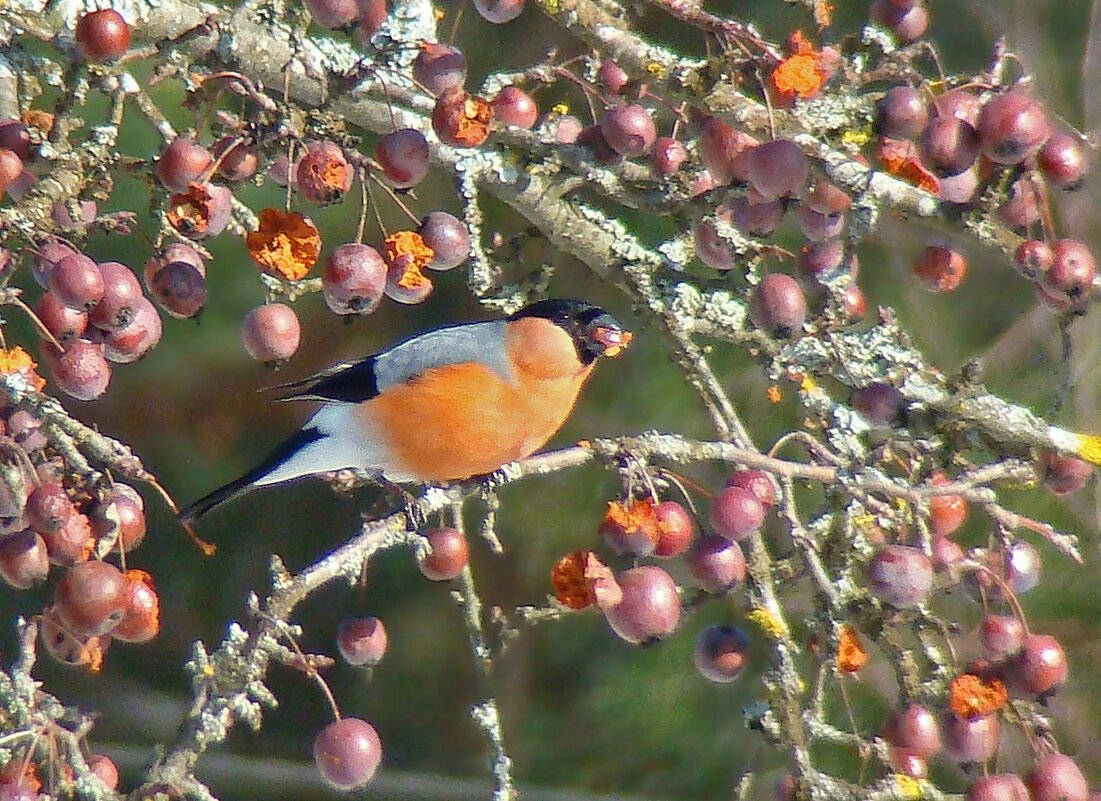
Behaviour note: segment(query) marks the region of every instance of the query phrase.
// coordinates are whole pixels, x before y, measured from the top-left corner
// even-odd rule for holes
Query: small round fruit
[[[1000,739],[1001,724],[997,714],[993,713],[970,718],[959,717],[947,709],[941,716],[940,720],[943,743],[943,753],[948,759],[959,764],[980,763],[989,759],[997,752]]]
[[[78,512],[71,515],[64,525],[58,531],[43,534],[51,565],[69,566],[88,558],[93,542],[90,521],[86,515]]]
[[[1079,491],[1085,487],[1094,473],[1094,467],[1088,462],[1074,457],[1061,455],[1051,451],[1044,451],[1040,457],[1037,468],[1042,480],[1047,488],[1053,493],[1061,496]]]
[[[372,667],[380,662],[386,651],[388,639],[386,630],[380,618],[378,617],[346,618],[339,623],[337,631],[337,646],[344,660],[351,665]]]
[[[78,339],[68,345],[65,351],[59,351],[51,345],[47,344],[44,349],[45,360],[48,365],[59,388],[64,392],[77,400],[91,401],[100,397],[106,392],[111,378],[111,368],[104,356],[104,348],[102,344],[92,342],[86,339]]]
[[[980,136],[971,124],[957,117],[951,116],[939,116],[933,118],[926,126],[919,141],[919,148],[922,160],[927,167],[938,176],[944,177],[958,175],[973,165],[980,154]]]
[[[207,284],[204,272],[188,262],[174,261],[165,265],[154,273],[148,282],[149,289],[155,300],[170,316],[180,319],[189,319],[199,314],[205,304],[207,293]]]
[[[969,513],[969,504],[963,496],[955,494],[935,495],[929,498],[929,524],[934,536],[950,537],[958,531],[966,521]],[[934,486],[942,486],[950,483],[950,479],[942,471],[936,471],[930,479],[930,484]]]
[[[1051,635],[1031,634],[1024,637],[1019,649],[1012,659],[1005,667],[1004,673],[1007,683],[1014,691],[1029,696],[1046,697],[1060,689],[1066,681],[1068,670],[1066,655],[1058,641]]]
[[[442,211],[434,211],[424,217],[418,230],[424,242],[434,253],[432,261],[426,266],[430,269],[443,271],[452,269],[464,263],[471,253],[470,234],[465,224],[453,215]]]
[[[495,119],[500,120],[503,124],[523,129],[531,129],[538,119],[539,109],[531,95],[515,86],[505,86],[491,102]]]
[[[1076,240],[1068,239],[1059,239],[1054,242],[1052,248],[1053,261],[1050,268],[1040,276],[1040,284],[1045,291],[1057,298],[1073,301],[1077,301],[1088,297],[1093,291],[1093,282],[1097,272],[1096,260],[1088,246]]]
[[[970,785],[966,797],[966,801],[1030,801],[1028,791],[1024,783],[1018,775],[1009,773],[982,776]]]
[[[342,148],[333,142],[323,141],[310,143],[299,161],[295,172],[296,184],[304,199],[312,203],[321,205],[339,202],[352,187],[355,171]]]
[[[659,536],[652,555],[659,558],[672,558],[685,552],[689,546],[695,533],[695,526],[692,516],[680,503],[673,501],[664,501],[654,506],[654,513],[658,522]]]
[[[640,566],[623,572],[616,577],[623,594],[620,603],[603,611],[614,632],[623,640],[635,644],[665,637],[675,631],[680,621],[681,601],[676,584],[666,571],[656,566]]]
[[[110,632],[123,617],[129,595],[129,583],[121,571],[113,565],[96,560],[75,564],[63,577],[57,587],[55,600],[61,621],[76,634],[83,637],[103,635]]]
[[[117,789],[119,778],[118,768],[110,758],[102,754],[90,754],[87,759],[88,766],[92,773],[103,782],[108,789],[113,791]]]
[[[474,7],[482,18],[493,24],[502,24],[512,21],[522,13],[526,0],[474,0]]]
[[[766,198],[770,199],[788,196],[797,196],[803,189],[807,181],[809,166],[807,157],[799,147],[789,140],[780,139],[763,143],[752,149],[747,156],[747,170],[750,183]]]
[[[1074,190],[1080,187],[1090,169],[1089,154],[1080,140],[1068,134],[1056,133],[1049,138],[1039,152],[1037,159],[1039,166],[1045,177],[1052,185],[1065,190]]]
[[[155,172],[162,184],[172,193],[185,193],[191,183],[200,181],[213,162],[213,155],[204,147],[186,137],[177,137],[166,148],[156,163]]]
[[[597,83],[608,92],[614,95],[620,94],[629,81],[629,75],[618,63],[611,59],[603,59],[597,71]]]
[[[723,271],[731,269],[738,263],[735,254],[733,245],[720,236],[714,219],[706,218],[694,222],[692,229],[696,257],[704,264],[713,269]],[[730,215],[719,212],[715,217],[731,225]]]
[[[906,407],[905,400],[899,390],[889,384],[882,382],[876,382],[856,390],[852,395],[851,402],[854,409],[862,414],[871,425],[878,428],[889,428],[901,424]]]
[[[1051,127],[1042,105],[1023,91],[1011,90],[988,101],[983,105],[977,126],[984,154],[993,161],[1002,164],[1016,164],[1036,154],[1051,135]]]
[[[126,572],[127,587],[125,608],[121,620],[111,631],[111,636],[121,641],[135,643],[142,643],[150,641],[160,632],[160,607],[159,598],[148,574],[138,569]]]
[[[338,246],[326,260],[322,276],[323,296],[330,309],[336,314],[369,314],[377,308],[381,301],[386,283],[387,269],[384,260],[375,248],[362,244],[351,243]]]
[[[766,472],[759,470],[735,470],[725,481],[724,487],[740,487],[751,491],[765,507],[774,506],[776,501],[776,487],[771,477]]]
[[[916,548],[903,545],[887,545],[880,548],[871,559],[868,568],[868,584],[871,594],[883,602],[900,609],[912,608],[925,602],[932,588],[933,566],[930,558]]]
[[[929,759],[939,753],[942,747],[941,732],[936,716],[920,704],[912,703],[903,710],[892,712],[885,722],[883,735],[892,745],[909,750],[923,759]]]
[[[1026,778],[1026,783],[1031,795],[1031,801],[1088,801],[1090,794],[1089,787],[1080,769],[1074,760],[1064,754],[1052,752],[1040,757]]]
[[[746,575],[746,564],[744,555],[738,543],[714,534],[708,534],[697,539],[690,547],[686,559],[689,570],[702,589],[713,594],[724,594],[743,581]]]
[[[259,166],[259,160],[255,145],[238,140],[235,136],[226,136],[216,142],[213,148],[213,155],[218,163],[217,170],[218,174],[225,179],[232,182],[237,182],[246,180],[255,174]]]
[[[967,261],[963,254],[953,248],[938,245],[926,247],[914,262],[913,271],[925,289],[931,292],[948,292],[957,289],[962,282],[967,272]]]
[[[870,17],[872,21],[889,29],[902,44],[908,44],[921,38],[925,33],[928,27],[929,18],[927,9],[919,3],[915,3],[911,7],[904,9],[895,4],[894,0],[873,0],[870,12]]]
[[[46,544],[42,536],[33,530],[26,530],[0,538],[0,577],[13,588],[23,590],[45,581],[48,574],[50,565]]]
[[[405,128],[393,132],[382,137],[378,142],[375,155],[383,170],[383,176],[387,183],[396,189],[407,189],[417,185],[427,174],[429,166],[429,150],[427,140],[421,132],[415,129]]]
[[[701,160],[704,166],[718,184],[727,184],[734,180],[749,182],[749,160],[759,141],[749,134],[734,128],[718,117],[708,116],[699,125],[699,148]]]
[[[326,29],[335,29],[347,27],[356,21],[359,15],[359,8],[356,0],[305,0],[305,4],[310,13],[313,22]]]
[[[880,135],[900,139],[915,139],[921,135],[929,120],[929,110],[923,93],[914,87],[906,86],[897,86],[890,89],[876,105],[876,130]]]
[[[115,9],[103,9],[84,14],[77,23],[74,36],[77,49],[84,59],[93,62],[101,62],[114,60],[125,54],[129,48],[131,39],[130,29],[125,19]]]
[[[1051,268],[1054,263],[1054,251],[1048,243],[1042,240],[1026,240],[1020,244],[1015,252],[1014,261],[1014,267],[1022,276],[1031,280],[1036,280]]]
[[[143,297],[140,282],[131,270],[125,265],[118,262],[101,262],[98,266],[104,285],[104,293],[101,299],[92,309],[89,315],[89,323],[104,331],[114,331],[129,325],[133,318],[136,306]]]
[[[684,144],[679,140],[672,137],[663,136],[656,138],[651,152],[650,165],[655,174],[662,177],[668,176],[678,172],[683,164],[688,158],[688,151]]]
[[[601,130],[607,143],[618,153],[627,157],[641,156],[649,152],[656,138],[656,127],[650,110],[638,104],[625,104],[612,107],[605,112],[600,123]]]
[[[694,655],[694,664],[701,675],[707,680],[717,683],[731,683],[741,674],[748,661],[749,638],[742,629],[732,626],[716,626],[705,627],[698,637]]]
[[[735,486],[728,486],[715,496],[711,507],[710,520],[717,534],[733,541],[745,539],[759,531],[764,522],[765,508],[758,497],[751,489]]]
[[[66,305],[74,309],[89,310],[103,299],[105,291],[105,282],[99,267],[93,260],[81,254],[74,254],[65,257],[55,264],[49,274],[49,290]]]
[[[432,581],[446,581],[457,577],[468,564],[469,556],[469,547],[465,536],[455,528],[446,527],[427,530],[424,534],[432,551],[424,556],[418,557],[418,565],[423,575]]]
[[[777,338],[795,338],[800,334],[807,315],[807,306],[805,294],[796,280],[782,273],[772,273],[765,276],[753,291],[749,306],[749,316],[753,324]]]
[[[298,316],[290,306],[280,303],[269,303],[256,308],[248,313],[241,324],[241,336],[246,350],[252,358],[270,365],[276,366],[291,358],[297,350],[300,342],[301,330]]]
[[[75,511],[75,507],[61,484],[54,482],[42,482],[29,494],[24,511],[28,525],[37,532],[45,534],[60,530]]]
[[[344,718],[327,725],[315,738],[313,748],[315,762],[322,777],[326,783],[339,790],[350,791],[361,789],[370,782],[382,760],[382,746],[377,731],[366,721],[356,718]]]
[[[84,334],[88,327],[88,312],[82,309],[75,309],[65,304],[53,292],[45,292],[35,306],[35,313],[47,331],[64,346]]]
[[[459,49],[451,45],[427,41],[421,48],[413,62],[413,78],[435,97],[440,97],[447,89],[464,87],[467,75],[467,65],[465,57]]]
[[[161,318],[155,306],[146,298],[142,297],[136,304],[131,322],[123,328],[108,332],[104,336],[104,356],[108,361],[116,363],[131,363],[140,359],[159,343],[163,330]]]
[[[1019,652],[1024,642],[1024,627],[1018,618],[1014,615],[986,614],[980,625],[980,634],[983,656],[993,662],[1000,662],[1013,656]]]

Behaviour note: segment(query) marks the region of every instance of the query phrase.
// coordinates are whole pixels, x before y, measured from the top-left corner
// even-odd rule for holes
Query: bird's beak
[[[617,327],[609,326],[599,326],[592,328],[589,335],[591,340],[603,347],[602,355],[608,358],[614,358],[631,343],[633,336],[630,332]]]

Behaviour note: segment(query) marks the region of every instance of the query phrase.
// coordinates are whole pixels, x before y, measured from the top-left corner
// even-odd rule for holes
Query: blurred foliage
[[[737,600],[723,613],[709,607],[669,641],[643,650],[624,645],[595,612],[525,630],[496,665],[504,722],[521,783],[686,800],[728,798],[734,781],[748,767],[778,776],[783,760],[745,729],[740,710],[762,694],[753,668],[731,686],[708,685],[691,667],[695,633],[708,622],[743,621]],[[269,405],[257,390],[381,348],[426,327],[478,316],[458,270],[442,277],[432,299],[418,308],[389,303],[369,318],[345,322],[328,313],[319,296],[298,302],[304,325],[303,348],[282,373],[274,376],[245,355],[236,329],[247,310],[262,300],[261,285],[240,240],[226,234],[211,242],[210,299],[199,321],[166,321],[163,342],[145,362],[116,370],[110,394],[96,404],[65,403],[79,416],[133,446],[179,502],[187,502],[243,471],[296,427],[307,411],[291,405]],[[227,621],[243,614],[246,592],[266,589],[268,554],[278,553],[293,571],[304,567],[358,529],[361,509],[382,499],[370,488],[344,499],[314,480],[255,493],[214,512],[198,530],[219,545],[218,555],[206,559],[192,546],[159,500],[147,492],[151,534],[132,562],[158,576],[164,631],[151,646],[112,646],[102,673],[88,676],[42,660],[38,675],[66,702],[109,698],[91,742],[147,746],[171,733],[189,690],[182,667],[194,639],[219,640]],[[468,716],[477,683],[449,586],[424,581],[407,553],[390,553],[372,562],[364,587],[333,586],[300,608],[303,649],[332,653],[335,626],[343,615],[378,614],[389,629],[391,650],[371,674],[339,665],[329,673],[343,711],[370,719],[383,735],[387,769],[483,777],[487,745]],[[947,234],[931,226],[888,220],[880,235],[860,249],[861,281],[870,303],[894,307],[919,346],[947,373],[986,353],[984,378],[995,391],[1047,413],[1060,371],[1056,327],[1000,259],[972,250],[970,273],[961,291],[949,296],[927,295],[908,278],[909,260],[930,239]],[[1099,776],[1101,707],[1089,666],[1099,656],[1096,521],[1092,500],[1082,497],[1070,508],[1041,491],[1022,488],[1007,505],[1083,534],[1087,565],[1072,566],[1043,544],[1045,579],[1023,602],[1035,630],[1054,633],[1070,652],[1071,684],[1051,705],[1069,753],[1079,753],[1091,774]],[[473,566],[486,602],[506,607],[539,602],[550,590],[548,571],[559,554],[591,544],[605,504],[618,492],[614,475],[588,468],[505,490],[498,530],[509,551],[499,558],[476,544]],[[980,69],[990,54],[992,36],[1003,32],[1036,77],[1036,89],[1063,117],[1080,120],[1080,64],[1091,4],[935,2],[932,32],[946,69]],[[707,417],[668,357],[667,346],[648,321],[639,318],[637,346],[599,370],[558,442],[654,428],[707,436]],[[473,87],[487,71],[538,62],[554,46],[563,60],[577,53],[532,10],[510,26],[490,27],[467,8],[456,40],[468,56]],[[275,669],[272,685],[283,702],[259,734],[236,732],[230,750],[305,761],[313,735],[330,713],[311,682],[287,669]],[[774,406],[765,399],[766,379],[745,355],[723,352],[715,361],[760,445],[801,423],[789,398]],[[845,680],[847,703],[859,731],[874,731],[895,694],[890,670],[873,664],[859,680]],[[796,4],[724,1],[708,9],[754,20],[774,39],[814,24]],[[622,320],[634,319],[625,301],[572,264],[561,264],[551,293],[600,301]],[[1072,427],[1100,431],[1097,370],[1079,359],[1078,402],[1060,418]],[[355,198],[338,207],[311,211],[329,244],[352,239],[358,211]],[[150,255],[150,243],[135,236],[95,239],[90,252],[138,267]],[[452,185],[438,175],[407,200],[418,211],[458,208]],[[135,115],[128,118],[122,152],[147,159],[160,149],[154,132]],[[190,123],[179,86],[165,81],[153,90],[158,104],[181,129]],[[132,180],[116,190],[113,208],[149,209],[149,187]],[[44,589],[0,596],[6,620],[49,596]],[[239,194],[252,209],[283,203],[283,190],[271,185]],[[838,3],[837,30],[856,30],[866,14],[866,3]],[[977,625],[980,609],[961,597],[950,602],[965,633]],[[215,786],[225,801],[263,796],[265,787]],[[960,540],[971,545],[986,541],[989,521],[972,518]],[[1097,330],[1096,311],[1074,331],[1087,354]],[[508,235],[524,224],[508,212],[486,226]],[[689,476],[705,486],[718,486],[720,474],[699,468]],[[963,777],[938,765],[936,779],[958,789]],[[1084,205],[1096,199],[1096,179],[1069,202]],[[789,617],[798,626],[801,595],[795,587]],[[846,704],[834,687],[830,708],[844,717]],[[388,224],[398,224],[402,214],[382,200]],[[0,636],[3,652],[10,656],[14,640],[10,628]],[[698,37],[686,33],[681,46],[698,49]],[[451,6],[440,30],[449,30],[455,11]],[[644,12],[642,30],[659,23]]]

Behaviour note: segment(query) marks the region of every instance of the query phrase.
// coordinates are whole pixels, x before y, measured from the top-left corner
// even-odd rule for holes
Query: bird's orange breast
[[[359,408],[373,428],[385,439],[394,467],[426,483],[460,479],[492,472],[506,463],[529,455],[544,445],[566,421],[592,368],[579,366],[565,375],[539,376],[520,368],[511,380],[483,364],[469,363],[435,368],[403,384],[391,387]]]

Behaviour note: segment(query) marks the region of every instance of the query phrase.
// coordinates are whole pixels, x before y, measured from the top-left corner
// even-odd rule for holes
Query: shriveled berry
[[[346,618],[339,623],[337,631],[337,645],[343,659],[353,666],[373,666],[379,663],[385,654],[388,638],[383,622],[377,617],[370,616],[359,618]]]
[[[99,539],[109,536],[115,537],[118,546],[122,551],[128,553],[140,545],[146,535],[146,523],[143,506],[139,494],[122,491],[122,484],[115,484],[110,493],[95,505],[89,512],[89,518],[94,536]]]
[[[654,556],[660,558],[672,558],[685,552],[691,542],[695,532],[695,525],[692,516],[680,503],[673,501],[664,501],[654,506],[654,513],[657,520],[659,536],[653,551]]]
[[[538,107],[531,95],[515,86],[505,86],[491,102],[495,119],[500,120],[503,124],[523,129],[531,129],[537,121],[539,112]]]
[[[1089,786],[1076,762],[1065,754],[1051,752],[1037,759],[1032,771],[1025,777],[1032,801],[1088,801],[1090,794]]]
[[[155,306],[147,299],[143,297],[134,305],[132,321],[125,327],[104,334],[104,355],[107,360],[116,363],[130,363],[138,360],[159,343],[163,329],[161,318]]]
[[[113,331],[125,327],[133,320],[135,308],[143,297],[140,283],[132,271],[125,265],[118,262],[109,261],[98,264],[104,285],[104,293],[102,298],[90,312],[89,321],[98,328],[104,331]]]
[[[430,269],[445,271],[461,265],[469,257],[471,249],[470,234],[465,224],[453,215],[442,211],[434,211],[424,217],[418,230],[424,242],[434,253],[432,261],[426,266]]]
[[[415,186],[426,176],[429,165],[429,150],[427,140],[421,132],[415,129],[405,128],[393,132],[382,137],[378,142],[375,155],[383,170],[383,176],[386,182],[395,188],[406,189]]]
[[[112,9],[102,9],[87,13],[78,20],[74,34],[74,39],[78,50],[85,59],[92,62],[100,62],[114,60],[125,54],[129,48],[131,37],[129,25],[119,12]]]
[[[301,336],[301,330],[298,316],[290,306],[280,303],[269,303],[256,308],[248,313],[241,324],[241,336],[246,350],[252,358],[270,365],[278,365],[286,361],[297,351]]]
[[[1037,466],[1041,479],[1050,491],[1057,495],[1064,495],[1076,492],[1084,488],[1094,473],[1093,465],[1083,460],[1070,456],[1066,456],[1050,451],[1043,451],[1040,456]]]
[[[445,91],[438,97],[432,113],[431,122],[433,131],[443,144],[466,148],[479,146],[488,138],[493,117],[493,108],[485,99],[466,92],[460,88],[452,88]]]
[[[344,718],[327,725],[315,738],[313,746],[314,759],[320,773],[325,782],[338,790],[351,791],[361,789],[370,782],[382,760],[382,746],[377,731],[366,721],[356,718]]]
[[[717,683],[730,683],[738,677],[746,666],[749,656],[749,638],[742,629],[732,626],[710,626],[702,630],[698,638],[694,654],[694,664],[701,675],[707,680]]]
[[[656,138],[656,127],[650,110],[638,104],[623,104],[608,109],[603,116],[600,123],[601,130],[607,143],[617,152],[627,157],[641,156],[649,152]]]
[[[985,762],[997,752],[1000,739],[1001,725],[997,714],[993,713],[970,718],[960,718],[950,710],[946,710],[940,717],[940,724],[943,741],[943,753],[951,761],[962,764]]]
[[[735,541],[744,539],[759,531],[764,522],[765,512],[764,506],[753,490],[737,486],[728,486],[715,496],[711,507],[710,522],[719,535]]]
[[[1045,177],[1052,185],[1065,190],[1073,190],[1080,187],[1090,168],[1089,154],[1080,140],[1068,134],[1056,133],[1051,136],[1040,150],[1037,159],[1038,164]]]
[[[897,86],[890,89],[876,104],[876,130],[879,135],[901,139],[915,139],[920,136],[929,120],[929,110],[924,96],[920,90],[909,86]]]
[[[87,329],[89,313],[83,309],[75,309],[65,304],[53,292],[45,292],[35,306],[35,313],[45,328],[63,346],[84,334]]]
[[[375,310],[381,301],[386,283],[387,269],[384,260],[375,248],[361,244],[343,244],[334,249],[325,262],[322,278],[323,297],[330,309],[336,314],[367,314]]]
[[[913,271],[925,289],[931,292],[948,292],[957,289],[962,282],[967,272],[967,260],[961,252],[946,246],[935,245],[926,247],[914,262]]]
[[[188,137],[177,137],[166,148],[157,162],[155,170],[158,178],[167,189],[174,193],[185,193],[191,183],[200,181],[213,162],[213,156],[207,149]]]
[[[327,204],[339,201],[352,186],[354,174],[354,170],[342,148],[331,142],[324,141],[311,143],[298,163],[296,171],[297,186],[302,195],[307,201],[317,204]]]
[[[91,259],[81,254],[74,254],[65,257],[55,264],[49,274],[49,289],[66,305],[76,309],[89,310],[103,298],[105,291],[104,278],[97,264]]]
[[[622,600],[616,605],[603,611],[614,632],[622,639],[631,643],[639,643],[664,637],[675,631],[680,620],[681,602],[675,583],[667,572],[656,566],[641,566],[623,572],[616,577],[623,593]]]
[[[259,166],[259,161],[255,146],[232,136],[226,136],[216,142],[213,148],[213,152],[217,165],[217,171],[220,176],[229,181],[236,182],[246,180],[255,174]]]
[[[887,604],[902,609],[914,607],[926,602],[932,587],[933,567],[930,558],[916,548],[903,545],[887,545],[880,548],[872,558],[868,566],[868,587],[872,595]]]
[[[693,576],[703,589],[714,594],[724,594],[745,579],[746,567],[744,555],[738,543],[717,535],[709,534],[701,537],[693,542],[686,557],[688,567]]]
[[[84,339],[77,339],[69,344],[65,351],[59,351],[49,343],[44,346],[45,359],[59,388],[65,393],[78,400],[89,401],[99,398],[106,392],[111,379],[111,369],[105,358],[103,345]]]
[[[787,275],[779,273],[772,273],[765,276],[753,291],[749,306],[749,316],[754,325],[779,338],[795,338],[800,335],[807,313],[806,296],[796,280]]]
[[[981,140],[983,153],[993,161],[1002,164],[1016,164],[1036,154],[1051,135],[1051,128],[1042,104],[1021,90],[1011,90],[988,101],[983,105],[979,119],[978,130]]]
[[[0,538],[0,577],[12,587],[16,589],[28,589],[46,579],[50,566],[46,545],[42,536],[33,530],[26,530]]]
[[[62,485],[54,482],[44,482],[37,486],[27,498],[25,510],[28,525],[36,531],[43,534],[58,531],[75,512],[75,507]]]
[[[424,534],[432,551],[425,556],[418,556],[418,565],[423,575],[434,581],[446,581],[457,577],[467,565],[469,558],[469,545],[464,535],[455,528],[446,527],[427,530]]]
[[[111,630],[111,636],[121,641],[135,643],[143,643],[152,640],[160,630],[160,609],[159,598],[149,575],[142,570],[130,570],[125,575],[127,585],[126,598],[122,617],[118,624]]]
[[[78,636],[98,636],[110,632],[121,620],[126,607],[128,596],[128,581],[121,571],[113,565],[96,560],[75,564],[63,577],[57,587],[55,600],[61,621]]]
[[[780,139],[763,143],[752,149],[747,157],[747,170],[750,183],[767,199],[799,195],[807,182],[809,166],[807,157],[799,147],[789,140]]]
[[[195,316],[203,309],[207,295],[207,286],[205,274],[189,262],[175,261],[167,264],[153,274],[148,283],[149,289],[155,300],[170,316],[180,319],[187,319]]]

